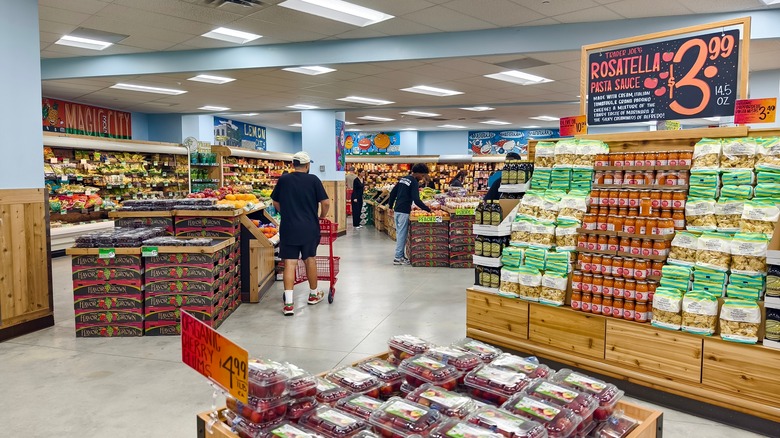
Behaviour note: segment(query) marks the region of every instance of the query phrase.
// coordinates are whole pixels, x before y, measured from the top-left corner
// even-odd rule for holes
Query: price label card
[[[156,161],[154,161],[153,163],[153,167],[154,165],[155,167],[158,166],[158,162]]]
[[[587,134],[587,115],[580,115],[569,117],[561,118],[559,122],[560,136],[564,137]]]
[[[83,177],[81,176],[77,176],[77,181],[83,181]]]
[[[455,214],[458,216],[472,216],[475,214],[475,210],[472,208],[459,208],[455,210]]]
[[[56,164],[58,161],[56,157],[52,157],[51,159],[50,157],[50,163],[52,164]]]
[[[67,175],[62,175],[61,180],[62,181],[68,181],[68,179],[69,179]]]
[[[248,352],[231,341],[204,323],[198,320],[184,310],[181,314],[181,321],[182,361],[195,370],[227,391],[235,398],[243,403],[248,403]]]
[[[116,253],[114,248],[99,248],[99,259],[111,259],[115,258]]]
[[[156,257],[158,254],[158,247],[142,247],[142,257]]]
[[[63,160],[63,164],[69,164],[70,162],[68,158],[64,158]]]
[[[87,164],[87,160],[85,159],[81,159],[80,162],[81,165],[85,165]]]
[[[734,124],[774,123],[776,119],[777,98],[764,98],[762,99],[747,99],[737,100],[735,105],[734,120]]]
[[[418,217],[418,222],[421,223],[438,223],[442,222],[442,217],[438,216],[422,216]]]

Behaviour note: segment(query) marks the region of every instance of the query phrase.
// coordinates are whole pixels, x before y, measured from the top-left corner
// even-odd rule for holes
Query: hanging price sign
[[[116,250],[113,248],[99,248],[98,257],[100,259],[111,259],[115,258],[116,254]]]
[[[765,98],[763,99],[751,99],[737,100],[734,113],[734,124],[774,123],[776,119],[777,98]]]
[[[587,134],[587,115],[581,115],[579,116],[560,118],[559,125],[560,129],[558,134],[562,137],[567,137]]]
[[[182,361],[189,366],[221,387],[242,403],[248,403],[248,352],[232,342],[204,323],[198,320],[186,311],[181,311],[181,320]]]

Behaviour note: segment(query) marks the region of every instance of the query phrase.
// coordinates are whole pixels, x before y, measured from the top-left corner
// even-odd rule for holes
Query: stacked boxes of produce
[[[185,213],[184,215],[177,215],[175,218],[175,236],[180,237],[230,238],[238,236],[240,229],[240,222],[237,214],[232,217],[221,217],[189,215]]]
[[[129,200],[124,202],[118,211],[112,212],[108,215],[114,220],[115,227],[122,228],[133,228],[156,227],[165,229],[167,235],[174,235],[174,228],[172,211],[175,205],[180,201],[175,199],[167,200],[163,199],[157,200],[151,200]]]
[[[68,254],[72,255],[72,274],[77,337],[112,337],[141,336],[143,332],[144,311],[143,304],[143,281],[144,269],[141,254],[141,243],[146,239],[158,236],[165,232],[161,229],[119,229],[82,235],[76,241],[76,247],[69,249]]]
[[[407,253],[413,267],[449,267],[449,223],[450,217],[448,213],[441,210],[436,210],[431,213],[415,209],[411,213]]]
[[[767,286],[767,251],[780,215],[777,205],[780,200],[780,138],[730,138],[725,139],[703,139],[694,146],[689,195],[685,208],[685,223],[687,231],[678,233],[672,242],[668,265],[664,266],[659,287],[652,302],[652,322],[654,326],[704,335],[719,334],[722,339],[742,343],[762,342],[764,303],[760,301],[767,295],[769,315],[774,315],[773,304],[769,291],[776,295],[775,289]],[[771,321],[767,327],[776,325]]]
[[[445,209],[450,213],[449,240],[449,262],[451,268],[469,268],[473,267],[472,259],[474,252],[474,244],[475,238],[473,232],[473,227],[475,220],[475,208],[481,203],[480,198],[472,197],[449,197],[444,200]]]

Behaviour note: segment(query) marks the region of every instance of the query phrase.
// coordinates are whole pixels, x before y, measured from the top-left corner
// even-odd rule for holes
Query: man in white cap
[[[293,155],[293,172],[281,176],[271,195],[274,207],[281,214],[279,252],[280,258],[284,260],[284,300],[283,315],[294,316],[293,288],[296,267],[299,259],[304,260],[310,291],[307,303],[311,305],[319,303],[324,297],[324,292],[318,289],[316,262],[315,258],[320,239],[319,219],[326,217],[330,206],[330,202],[320,179],[309,172],[312,161],[308,153],[302,151]]]

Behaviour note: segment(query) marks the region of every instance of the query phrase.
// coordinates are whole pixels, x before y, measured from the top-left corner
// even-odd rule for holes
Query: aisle
[[[204,379],[181,363],[179,337],[155,337],[100,339],[75,339],[69,258],[58,258],[53,261],[56,326],[0,344],[0,379],[3,391],[0,407],[4,420],[4,436],[129,437],[193,438],[195,434],[195,414],[211,408],[211,391]],[[293,362],[313,372],[321,372],[386,349],[386,339],[394,334],[413,333],[438,343],[448,343],[465,334],[465,287],[473,282],[473,270],[464,269],[400,267],[392,265],[394,242],[369,227],[350,234],[336,241],[335,252],[342,257],[336,300],[330,305],[325,301],[316,306],[306,306],[306,285],[296,286],[296,316],[284,317],[281,313],[282,282],[277,282],[260,304],[241,306],[218,330],[256,355]],[[664,434],[669,437],[698,436],[731,438],[758,436],[684,414],[666,410]]]

